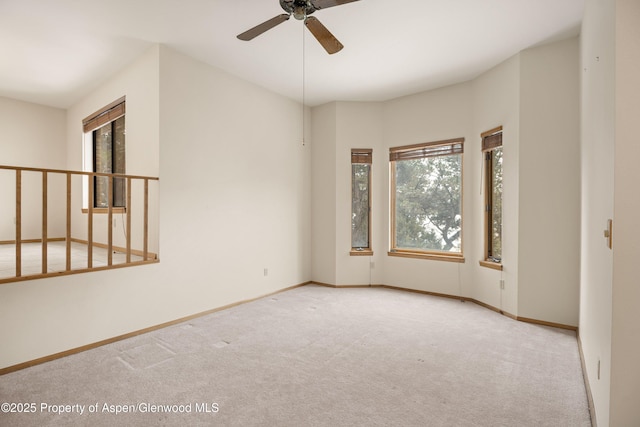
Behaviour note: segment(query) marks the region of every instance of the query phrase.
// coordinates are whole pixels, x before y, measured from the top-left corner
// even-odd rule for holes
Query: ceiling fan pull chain
[[[302,145],[305,146],[305,129],[306,121],[305,106],[306,98],[305,100],[306,80],[306,72],[305,55],[306,49],[305,30],[303,26],[302,31]]]

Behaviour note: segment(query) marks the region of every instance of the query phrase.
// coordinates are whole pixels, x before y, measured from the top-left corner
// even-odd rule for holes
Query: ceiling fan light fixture
[[[295,5],[293,12],[293,15],[296,20],[304,20],[306,17],[306,6]]]

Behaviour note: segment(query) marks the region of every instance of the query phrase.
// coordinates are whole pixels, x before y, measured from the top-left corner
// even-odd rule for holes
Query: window
[[[502,204],[503,172],[502,127],[498,127],[482,134],[482,150],[484,158],[484,180],[485,208],[485,241],[484,260],[481,265],[492,268],[502,269]]]
[[[351,255],[372,255],[370,237],[370,223],[371,201],[370,195],[371,179],[372,149],[351,149],[352,178],[352,193],[351,228]]]
[[[393,256],[404,256],[460,262],[464,262],[462,250],[462,169],[464,138],[390,148],[391,248],[389,254]]]
[[[122,174],[126,173],[125,164],[125,99],[121,98],[83,120],[83,126],[85,134],[85,170],[90,172]],[[126,203],[126,179],[114,177],[111,201],[109,197],[109,176],[95,176],[91,183],[93,187],[94,201],[93,207],[100,209],[108,208],[110,204],[113,207],[124,208]],[[85,206],[89,205],[87,200]]]

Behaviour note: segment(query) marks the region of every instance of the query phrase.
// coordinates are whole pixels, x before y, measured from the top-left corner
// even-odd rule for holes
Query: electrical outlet
[[[501,279],[500,282],[500,289],[504,290],[505,288],[505,283],[504,279]]]
[[[268,268],[264,268],[263,272],[265,277],[268,276]]]

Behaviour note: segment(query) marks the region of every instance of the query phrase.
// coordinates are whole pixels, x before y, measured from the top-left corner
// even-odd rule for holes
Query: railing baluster
[[[148,260],[148,201],[148,191],[149,193],[148,184],[148,180],[146,177],[144,180],[144,214],[143,237],[143,259],[144,261]]]
[[[16,172],[16,216],[15,221],[16,229],[15,233],[16,235],[15,254],[16,262],[15,269],[15,273],[16,277],[22,276],[22,246],[21,248],[22,240],[21,208],[22,200],[22,172],[19,168]]]
[[[48,266],[48,225],[47,221],[48,213],[47,209],[48,207],[48,176],[46,171],[43,171],[42,174],[42,274],[46,274]]]
[[[132,180],[129,176],[127,179],[126,198],[126,215],[127,219],[126,224],[126,263],[131,263],[131,223],[132,215],[131,202],[132,198],[131,194],[132,184]]]
[[[87,217],[88,227],[87,241],[88,243],[88,257],[87,264],[88,268],[93,268],[93,214],[95,199],[94,189],[95,179],[95,175],[91,173],[89,180],[88,191],[89,189],[88,206],[88,219]]]
[[[108,233],[107,256],[107,265],[111,266],[113,262],[113,204],[113,195],[114,191],[113,187],[114,181],[113,175],[108,177]]]
[[[72,188],[71,172],[67,172],[66,175],[66,234],[65,239],[66,249],[66,271],[71,271],[71,202]]]

